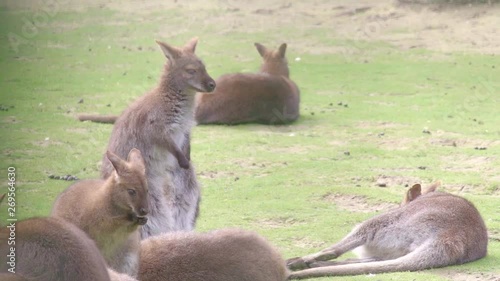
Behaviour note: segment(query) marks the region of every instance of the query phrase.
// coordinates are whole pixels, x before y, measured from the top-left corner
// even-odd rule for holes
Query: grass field
[[[192,156],[203,191],[201,214],[196,227],[201,231],[225,227],[238,227],[255,230],[274,243],[286,258],[311,253],[332,244],[348,233],[354,225],[399,203],[408,185],[419,182],[425,185],[437,180],[443,181],[443,190],[466,197],[474,203],[483,215],[491,236],[488,257],[470,264],[416,273],[401,273],[344,278],[340,280],[500,280],[500,51],[494,40],[500,32],[491,33],[500,14],[499,7],[474,7],[479,12],[478,27],[470,32],[479,38],[472,44],[453,32],[433,26],[418,33],[396,21],[426,17],[425,13],[440,13],[444,22],[454,20],[446,12],[395,6],[388,1],[377,1],[365,12],[347,0],[334,4],[323,1],[289,4],[285,1],[256,1],[253,5],[229,1],[194,1],[189,4],[148,2],[141,6],[135,2],[87,1],[85,6],[68,1],[54,5],[41,0],[37,3],[7,1],[0,3],[0,132],[0,193],[7,192],[7,167],[16,168],[16,217],[47,216],[56,195],[71,183],[49,179],[48,175],[74,175],[82,179],[98,177],[100,161],[112,129],[110,125],[78,122],[74,117],[79,113],[119,114],[130,102],[155,85],[165,60],[153,39],[160,39],[179,46],[195,35],[200,39],[197,51],[213,78],[225,73],[256,71],[261,60],[252,43],[259,42],[274,48],[286,41],[291,77],[301,88],[301,117],[296,123],[286,126],[241,125],[237,126],[199,126],[193,131]],[[7,221],[7,205],[0,206],[0,225]],[[389,8],[399,16],[383,20]],[[462,18],[456,24],[447,22],[449,28],[461,28]],[[336,280],[340,278],[321,278],[317,280]]]

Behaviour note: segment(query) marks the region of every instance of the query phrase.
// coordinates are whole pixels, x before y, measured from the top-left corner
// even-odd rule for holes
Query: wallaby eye
[[[132,189],[129,189],[127,190],[129,195],[134,196],[136,195],[136,191]]]
[[[186,69],[186,71],[187,73],[192,75],[196,73],[196,70],[194,69]]]

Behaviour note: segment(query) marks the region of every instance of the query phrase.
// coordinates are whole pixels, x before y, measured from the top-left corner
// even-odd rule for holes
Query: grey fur
[[[355,228],[349,235],[333,246],[314,254],[300,258],[289,259],[288,264],[290,268],[295,269],[306,267],[315,267],[291,273],[290,279],[304,279],[325,276],[337,276],[404,271],[413,271],[466,263],[482,258],[486,255],[488,239],[487,232],[483,219],[473,204],[461,197],[442,192],[434,192],[436,186],[432,186],[421,195],[420,185],[416,184],[408,191],[401,207],[375,217],[364,222]],[[360,259],[336,262],[331,260],[355,248]]]
[[[107,148],[122,156],[133,147],[138,148],[143,154],[146,166],[146,173],[149,189],[149,196],[150,214],[147,224],[142,227],[141,232],[142,239],[165,232],[193,229],[198,214],[200,198],[200,188],[197,182],[194,169],[190,162],[190,135],[191,129],[194,124],[194,99],[197,91],[212,92],[216,84],[208,74],[202,61],[194,54],[197,39],[192,39],[184,48],[179,49],[157,41],[168,60],[158,86],[129,106],[116,121]],[[101,172],[103,177],[109,176],[111,167],[109,162],[104,158]]]

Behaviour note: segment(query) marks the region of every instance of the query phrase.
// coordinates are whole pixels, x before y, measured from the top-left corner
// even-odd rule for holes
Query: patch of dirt
[[[313,241],[306,237],[302,237],[304,238],[298,238],[293,240],[293,246],[299,248],[306,249],[323,248],[329,245],[325,242],[317,241]]]
[[[42,147],[46,147],[54,145],[63,145],[63,143],[58,141],[54,141],[50,139],[44,139],[46,140],[38,141],[33,142],[34,145]]]
[[[89,134],[89,130],[85,128],[68,128],[64,130],[69,133],[85,134]]]
[[[361,121],[356,124],[356,127],[360,128],[369,129],[380,129],[378,130],[393,128],[402,128],[407,126],[408,125],[398,123],[388,122],[379,122],[365,121]]]
[[[366,52],[367,48],[358,42],[383,41],[402,49],[423,48],[445,52],[475,52],[491,54],[500,54],[500,5],[402,5],[393,0],[362,0],[358,1],[344,0],[331,1],[321,0],[312,2],[306,1],[261,0],[249,1],[228,0],[208,1],[197,0],[189,1],[130,1],[89,0],[85,1],[68,0],[70,1],[57,1],[57,11],[84,11],[88,9],[111,9],[126,15],[142,15],[144,19],[148,17],[156,18],[158,12],[175,9],[181,10],[180,16],[186,18],[187,24],[183,30],[188,31],[204,26],[217,26],[215,33],[222,34],[233,32],[247,33],[273,29],[277,30],[294,27],[294,35],[288,42],[297,53],[340,53]],[[54,9],[52,1],[38,0],[6,0],[1,4],[8,9],[20,8],[37,11]],[[339,43],[332,44],[331,40],[313,39],[309,35],[312,29],[322,33],[324,38],[344,39],[347,43],[339,48]],[[178,26],[174,25],[170,29],[168,25],[163,27],[160,36],[170,37],[179,32]],[[282,40],[282,34],[275,32],[277,40]]]
[[[469,156],[457,154],[441,157],[441,161],[443,164],[443,169],[447,171],[460,172],[483,172],[486,170],[490,170],[494,169],[493,164],[495,158],[491,156]]]
[[[446,269],[435,269],[437,273],[453,281],[500,281],[500,277],[498,274],[485,272],[486,273],[470,273],[457,271]]]
[[[197,176],[204,179],[225,178],[229,177],[233,177],[236,175],[232,172],[220,171],[214,171],[208,170],[206,171],[201,171],[197,173]]]
[[[386,175],[382,174],[383,175],[379,175],[377,179],[375,180],[375,184],[380,187],[399,186],[409,187],[415,184],[420,183],[422,183],[420,179],[415,177],[393,176]]]
[[[275,217],[277,218],[272,218],[257,220],[254,223],[260,227],[268,228],[273,229],[289,227],[293,225],[302,224],[306,223],[303,221],[298,220],[294,218],[288,217]]]
[[[357,195],[337,194],[328,193],[324,195],[323,194],[322,199],[328,202],[332,202],[341,209],[352,212],[360,212],[364,213],[381,212],[386,211],[394,208],[398,206],[398,204],[385,202],[377,202],[379,203],[368,202],[365,196]]]
[[[417,141],[415,139],[407,138],[397,138],[385,136],[374,141],[380,148],[388,150],[407,150],[415,146]]]

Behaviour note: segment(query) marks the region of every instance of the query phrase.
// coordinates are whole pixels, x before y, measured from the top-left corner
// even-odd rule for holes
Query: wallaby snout
[[[205,83],[206,87],[206,91],[204,92],[213,92],[215,90],[216,86],[216,82],[210,77],[210,79]]]

